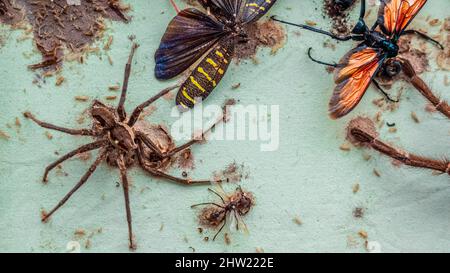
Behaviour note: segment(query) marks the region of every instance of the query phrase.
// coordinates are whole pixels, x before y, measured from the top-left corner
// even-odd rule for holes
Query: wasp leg
[[[399,101],[400,100],[396,99],[395,100],[390,97],[388,93],[383,90],[380,85],[376,80],[372,80],[373,83],[377,89],[379,91],[384,95],[387,100],[391,102],[398,103]]]
[[[338,68],[336,67],[339,67],[339,65],[335,63],[332,64],[330,63],[323,62],[314,58],[313,56],[312,58],[311,50],[312,52],[312,48],[311,46],[308,50],[308,56],[312,61],[322,65]]]
[[[417,35],[422,38],[429,42],[433,43],[434,44],[440,48],[442,51],[444,48],[444,46],[436,40],[425,34],[416,30],[406,30],[401,34],[404,35],[413,34]]]

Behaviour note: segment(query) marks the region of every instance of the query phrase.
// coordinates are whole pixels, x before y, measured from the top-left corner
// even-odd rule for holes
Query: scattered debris
[[[355,195],[358,191],[359,193],[360,188],[360,184],[358,183],[357,183],[353,185],[352,190]]]
[[[294,223],[296,223],[298,225],[302,225],[303,223],[300,217],[299,216],[295,216],[293,219]]]
[[[339,150],[345,151],[347,152],[351,150],[351,148],[349,144],[347,143],[342,144],[339,148],[341,149]]]
[[[85,102],[89,100],[89,97],[87,96],[75,96],[75,100],[80,101],[81,101]]]
[[[228,182],[232,182],[235,183],[239,182],[243,179],[249,178],[249,174],[244,164],[242,164],[238,165],[236,162],[232,162],[234,163],[229,164],[225,170],[218,172],[214,172],[214,177],[218,180],[224,180]]]
[[[236,61],[239,62],[240,60],[253,59],[255,58],[257,51],[259,47],[271,47],[271,54],[275,54],[278,50],[284,46],[286,39],[286,34],[284,29],[282,25],[272,20],[268,20],[263,22],[256,22],[245,26],[246,28],[246,32],[248,35],[249,40],[244,43],[239,43],[236,45],[235,56]]]
[[[378,133],[375,126],[373,122],[370,118],[360,116],[350,121],[347,127],[347,140],[351,142],[354,146],[359,147],[363,146],[366,144],[357,140],[354,136],[352,132],[356,129],[356,130],[360,130],[368,133],[373,136],[374,136],[374,138],[378,137]]]
[[[361,229],[358,233],[358,234],[361,238],[366,239],[368,238],[368,235],[366,231],[362,230]]]
[[[43,57],[42,62],[28,66],[32,69],[56,70],[60,67],[64,57],[64,50],[66,49],[72,54],[78,55],[77,59],[81,62],[83,53],[87,53],[92,52],[91,44],[96,40],[102,37],[105,28],[104,19],[111,19],[117,21],[128,22],[129,18],[124,14],[130,9],[129,5],[124,5],[118,0],[113,1],[109,0],[85,1],[81,2],[76,0],[69,1],[65,0],[39,1],[16,0],[16,7],[11,6],[10,1],[2,1],[5,6],[0,8],[0,21],[15,26],[20,25],[25,19],[32,27],[31,31],[33,31],[35,43]]]
[[[381,175],[378,170],[374,168],[373,170],[373,174],[378,177],[381,177]]]
[[[355,0],[351,1],[333,0],[325,0],[323,8],[325,15],[332,19],[332,32],[342,35],[350,33],[350,29],[347,22],[350,9],[355,4]]]
[[[365,211],[365,209],[361,207],[357,207],[355,208],[354,208],[353,212],[353,216],[356,218],[363,218]]]

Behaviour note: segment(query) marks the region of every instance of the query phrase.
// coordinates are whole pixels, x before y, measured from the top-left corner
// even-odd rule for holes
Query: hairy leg
[[[413,167],[426,168],[450,174],[450,162],[442,160],[437,160],[415,155],[401,150],[394,147],[374,137],[371,133],[367,132],[360,128],[354,128],[350,130],[351,135],[356,139],[377,151],[383,154],[401,162],[402,163]]]
[[[106,149],[105,151],[102,151],[95,161],[90,167],[89,169],[83,176],[80,180],[72,189],[50,212],[43,215],[42,220],[44,222],[46,222],[50,216],[66,203],[73,194],[84,184],[95,171],[98,165],[106,158],[107,153]]]
[[[201,139],[197,139],[195,138],[191,140],[186,143],[175,148],[169,152],[164,155],[164,157],[170,157],[182,151],[199,142],[204,140],[205,139],[205,135],[215,128],[219,123],[223,122],[224,118],[224,115],[223,115],[219,118],[218,118],[216,122],[206,130],[202,133]]]
[[[119,167],[122,183],[124,194],[127,221],[128,225],[129,243],[129,248],[135,251],[136,247],[136,246],[133,240],[132,221],[131,211],[130,207],[129,196],[129,185],[127,175],[127,170],[125,164],[123,155],[121,154],[119,159],[117,161],[117,166]]]
[[[129,120],[128,123],[129,126],[133,126],[137,121],[139,117],[143,110],[157,100],[171,91],[176,88],[180,87],[180,85],[175,85],[164,89],[157,94],[141,104],[135,108],[131,115]]]
[[[25,118],[31,119],[32,120],[40,126],[44,128],[45,128],[62,132],[73,135],[79,135],[94,136],[94,132],[90,129],[70,129],[61,127],[48,123],[41,121],[36,118],[29,112],[24,112],[23,114]]]
[[[69,159],[78,154],[81,154],[88,151],[94,150],[106,145],[108,142],[108,140],[100,140],[95,142],[84,145],[68,153],[61,157],[57,160],[46,167],[43,178],[43,182],[47,182],[48,180],[48,173],[54,168],[63,162]]]
[[[410,62],[408,60],[401,58],[402,70],[412,84],[437,110],[450,119],[450,107],[447,102],[443,101],[435,95],[429,87],[416,73]]]
[[[132,61],[136,50],[139,46],[135,43],[133,43],[132,46],[131,51],[129,55],[128,61],[125,67],[124,77],[121,96],[120,99],[117,109],[117,111],[122,122],[126,117],[126,112],[125,114],[124,104],[126,99],[126,95],[128,87],[129,77],[130,77]]]

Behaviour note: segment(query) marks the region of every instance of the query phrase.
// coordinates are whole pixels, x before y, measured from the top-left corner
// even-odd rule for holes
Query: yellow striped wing
[[[186,110],[193,107],[201,101],[205,100],[220,82],[224,75],[232,59],[234,51],[234,43],[233,39],[224,38],[217,43],[212,49],[201,61],[181,86],[176,97],[176,104],[182,109]]]

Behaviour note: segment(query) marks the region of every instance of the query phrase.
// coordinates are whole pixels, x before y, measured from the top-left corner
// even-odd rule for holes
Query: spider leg
[[[84,184],[95,171],[99,164],[106,158],[107,153],[106,149],[105,151],[102,151],[100,155],[96,158],[95,162],[91,165],[89,169],[83,176],[80,180],[72,189],[50,212],[45,214],[42,218],[42,222],[46,222],[51,215],[55,212],[68,201],[69,198]]]
[[[308,50],[308,56],[312,61],[317,63],[323,65],[334,67],[336,68],[340,66],[341,65],[339,65],[335,63],[332,64],[330,63],[323,62],[312,57],[311,50],[312,52],[312,48],[311,46]]]
[[[179,178],[163,172],[153,168],[151,168],[145,165],[145,163],[140,165],[145,169],[143,170],[145,170],[151,174],[152,176],[159,177],[178,183],[186,185],[188,185],[205,184],[213,182],[220,182],[222,181],[202,180],[194,180]]]
[[[202,135],[201,139],[197,139],[195,138],[182,145],[179,146],[166,153],[164,156],[165,158],[170,157],[188,148],[194,144],[195,144],[205,139],[205,135],[215,128],[219,123],[223,122],[224,116],[221,116],[216,122],[205,131],[202,134]]]
[[[78,154],[97,149],[107,144],[109,140],[100,140],[95,142],[84,145],[68,153],[61,157],[57,160],[46,167],[43,178],[43,182],[47,182],[48,180],[48,173],[54,168],[63,162],[69,159]]]
[[[391,102],[397,103],[400,101],[397,99],[395,100],[391,98],[387,92],[385,92],[377,81],[373,79],[372,81],[375,86],[379,92],[380,92],[384,95],[387,100]]]
[[[124,195],[126,210],[127,221],[128,225],[129,243],[129,248],[133,250],[137,249],[136,248],[136,244],[135,246],[133,239],[132,224],[132,218],[129,199],[129,185],[127,175],[127,170],[125,164],[123,155],[121,154],[119,159],[117,160],[117,164],[119,168],[122,182],[123,192],[124,190]]]
[[[214,241],[219,233],[222,231],[226,224],[226,218],[228,217],[224,217],[224,223],[223,224],[216,234],[214,235],[213,240]]]
[[[126,95],[128,87],[129,78],[131,71],[132,59],[133,61],[134,54],[139,45],[133,42],[132,46],[131,51],[129,55],[128,61],[125,67],[124,77],[121,96],[120,99],[117,109],[117,111],[121,120],[121,121],[125,120],[126,116],[124,105],[126,99]]]
[[[23,114],[25,118],[29,118],[40,126],[44,128],[45,128],[62,132],[73,135],[77,135],[94,136],[94,132],[90,129],[70,129],[61,127],[48,123],[41,121],[34,117],[34,115],[29,112],[24,112]]]
[[[141,104],[135,108],[131,115],[129,120],[128,123],[129,126],[133,126],[135,124],[143,110],[143,109],[147,107],[160,98],[168,93],[174,89],[179,87],[181,85],[176,85],[164,89],[157,94]]]
[[[406,30],[401,34],[404,35],[413,34],[417,35],[422,38],[429,42],[433,43],[434,44],[442,50],[444,49],[444,46],[436,40],[432,38],[426,34],[418,31],[416,30],[412,30],[412,29],[410,30]]]
[[[193,180],[180,178],[170,175],[159,170],[148,166],[145,162],[145,158],[143,158],[142,153],[142,146],[138,144],[138,159],[139,163],[143,169],[152,175],[152,176],[159,177],[178,183],[186,185],[205,184],[213,182],[219,183],[223,181],[221,180],[214,180],[216,181],[208,180]]]
[[[145,145],[159,156],[159,157],[164,158],[164,156],[161,152],[160,150],[156,145],[151,139],[141,132],[137,132],[136,135]]]

